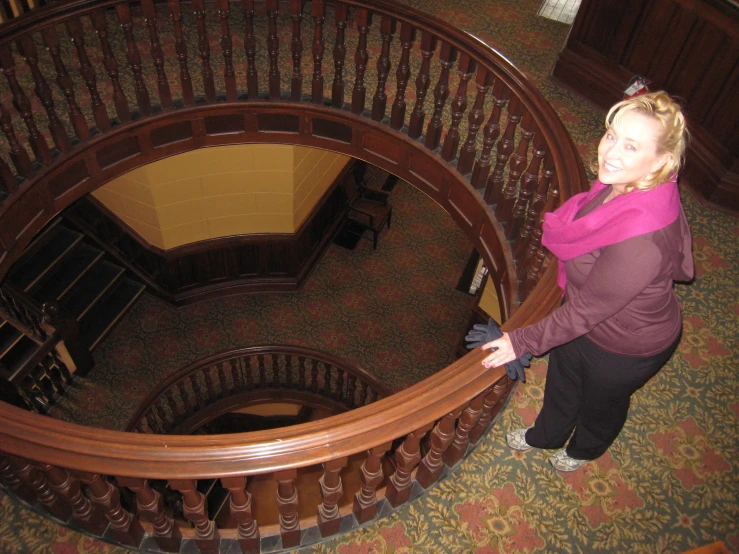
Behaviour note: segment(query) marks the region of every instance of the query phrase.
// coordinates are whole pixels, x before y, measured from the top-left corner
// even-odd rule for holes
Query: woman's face
[[[649,173],[660,169],[668,159],[671,154],[658,154],[658,148],[662,130],[659,120],[637,111],[632,110],[622,114],[617,123],[613,123],[601,140],[598,149],[598,178],[602,183],[612,185],[617,192],[622,193],[625,186],[643,179]]]

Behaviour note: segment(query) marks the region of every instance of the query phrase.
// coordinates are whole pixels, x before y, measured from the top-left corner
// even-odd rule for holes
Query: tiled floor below
[[[538,15],[551,19],[565,23],[570,24],[573,22],[581,2],[581,0],[544,0],[538,12]]]

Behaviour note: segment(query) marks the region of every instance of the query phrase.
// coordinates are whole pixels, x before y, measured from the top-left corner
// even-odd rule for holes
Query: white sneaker
[[[528,429],[518,429],[511,432],[506,435],[506,441],[508,446],[516,450],[524,452],[530,450],[535,447],[528,444],[525,439],[525,434]]]
[[[563,472],[571,472],[578,469],[590,461],[591,460],[584,460],[572,458],[567,454],[565,449],[561,449],[548,459],[549,461],[556,470]]]

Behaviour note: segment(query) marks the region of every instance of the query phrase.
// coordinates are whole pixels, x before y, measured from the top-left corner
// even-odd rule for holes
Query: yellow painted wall
[[[233,235],[259,233],[294,233],[351,158],[343,155],[310,148],[285,145],[234,145],[201,149],[164,159],[134,170],[96,190],[93,195],[151,244],[164,250],[202,240]]]
[[[480,300],[478,306],[497,322],[501,322],[500,304],[497,295],[495,287],[488,274],[485,278],[483,291],[481,294]]]

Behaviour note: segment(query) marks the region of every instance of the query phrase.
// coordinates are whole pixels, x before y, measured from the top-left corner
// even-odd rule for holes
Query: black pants
[[[679,337],[664,351],[648,357],[636,357],[617,354],[603,349],[584,336],[551,350],[545,388],[543,407],[536,420],[534,427],[526,432],[526,443],[537,448],[553,449],[563,447],[572,434],[566,450],[571,458],[591,460],[600,457],[617,438],[626,420],[629,408],[631,395],[645,384],[667,361],[677,347]]]

